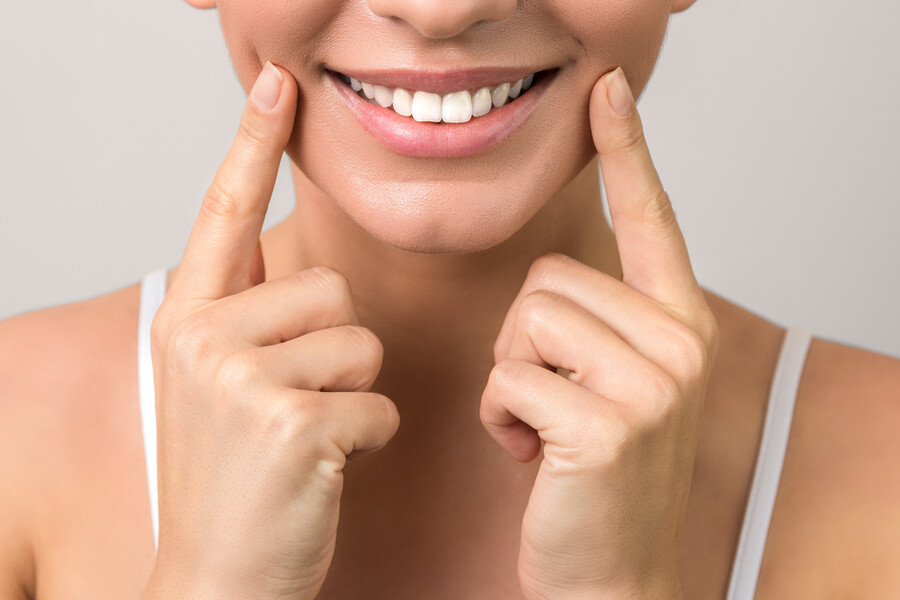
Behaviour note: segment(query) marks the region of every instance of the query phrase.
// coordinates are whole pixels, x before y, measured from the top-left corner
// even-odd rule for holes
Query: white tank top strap
[[[755,594],[771,518],[776,498],[790,432],[797,392],[812,337],[811,333],[802,329],[789,327],[784,338],[768,400],[768,406],[751,489],[744,516],[743,524],[732,569],[727,600],[752,600]]]
[[[154,548],[158,547],[158,491],[157,468],[157,445],[154,380],[150,343],[150,326],[158,308],[165,297],[167,278],[167,268],[160,268],[146,274],[142,279],[138,331],[138,374],[140,409],[151,514],[154,542]]]

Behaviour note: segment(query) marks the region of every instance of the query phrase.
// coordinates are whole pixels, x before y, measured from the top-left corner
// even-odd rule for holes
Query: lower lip
[[[476,117],[465,123],[443,123],[421,122],[398,114],[391,109],[367,102],[342,81],[336,73],[328,71],[329,78],[363,128],[379,140],[384,146],[397,153],[414,157],[431,158],[462,157],[484,152],[492,148],[514,133],[532,113],[555,72],[545,72],[529,90],[512,102],[491,110],[487,115]]]

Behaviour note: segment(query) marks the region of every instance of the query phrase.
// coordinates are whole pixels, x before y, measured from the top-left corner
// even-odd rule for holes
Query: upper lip
[[[393,88],[399,88],[441,94],[484,87],[492,87],[507,82],[513,82],[545,69],[538,67],[511,67],[488,66],[471,69],[438,71],[415,69],[328,69],[367,83]]]

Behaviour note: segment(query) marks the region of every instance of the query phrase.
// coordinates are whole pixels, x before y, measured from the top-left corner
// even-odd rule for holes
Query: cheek
[[[315,49],[324,31],[328,31],[338,18],[338,1],[329,0],[218,0],[217,9],[226,45],[237,75],[244,89],[248,93],[265,61],[270,60],[286,68],[310,70],[315,68],[313,61],[317,56]]]
[[[671,0],[545,0],[545,10],[557,20],[561,29],[580,41],[583,47],[583,59],[578,70],[590,69],[590,75],[595,79],[618,66],[622,66],[632,87],[635,97],[639,97],[650,77],[657,60],[671,13]]]

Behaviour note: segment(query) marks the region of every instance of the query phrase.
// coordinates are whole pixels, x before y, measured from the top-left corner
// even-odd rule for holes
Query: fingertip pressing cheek
[[[591,88],[600,76],[622,65],[636,98],[641,94],[655,67],[667,28],[671,9],[667,2],[656,0],[613,0],[602,2],[583,0],[548,0],[545,4],[552,5],[553,13],[561,22],[561,26],[579,41],[582,53],[580,65],[588,75],[586,82]],[[676,0],[680,2],[691,2],[694,0]]]

